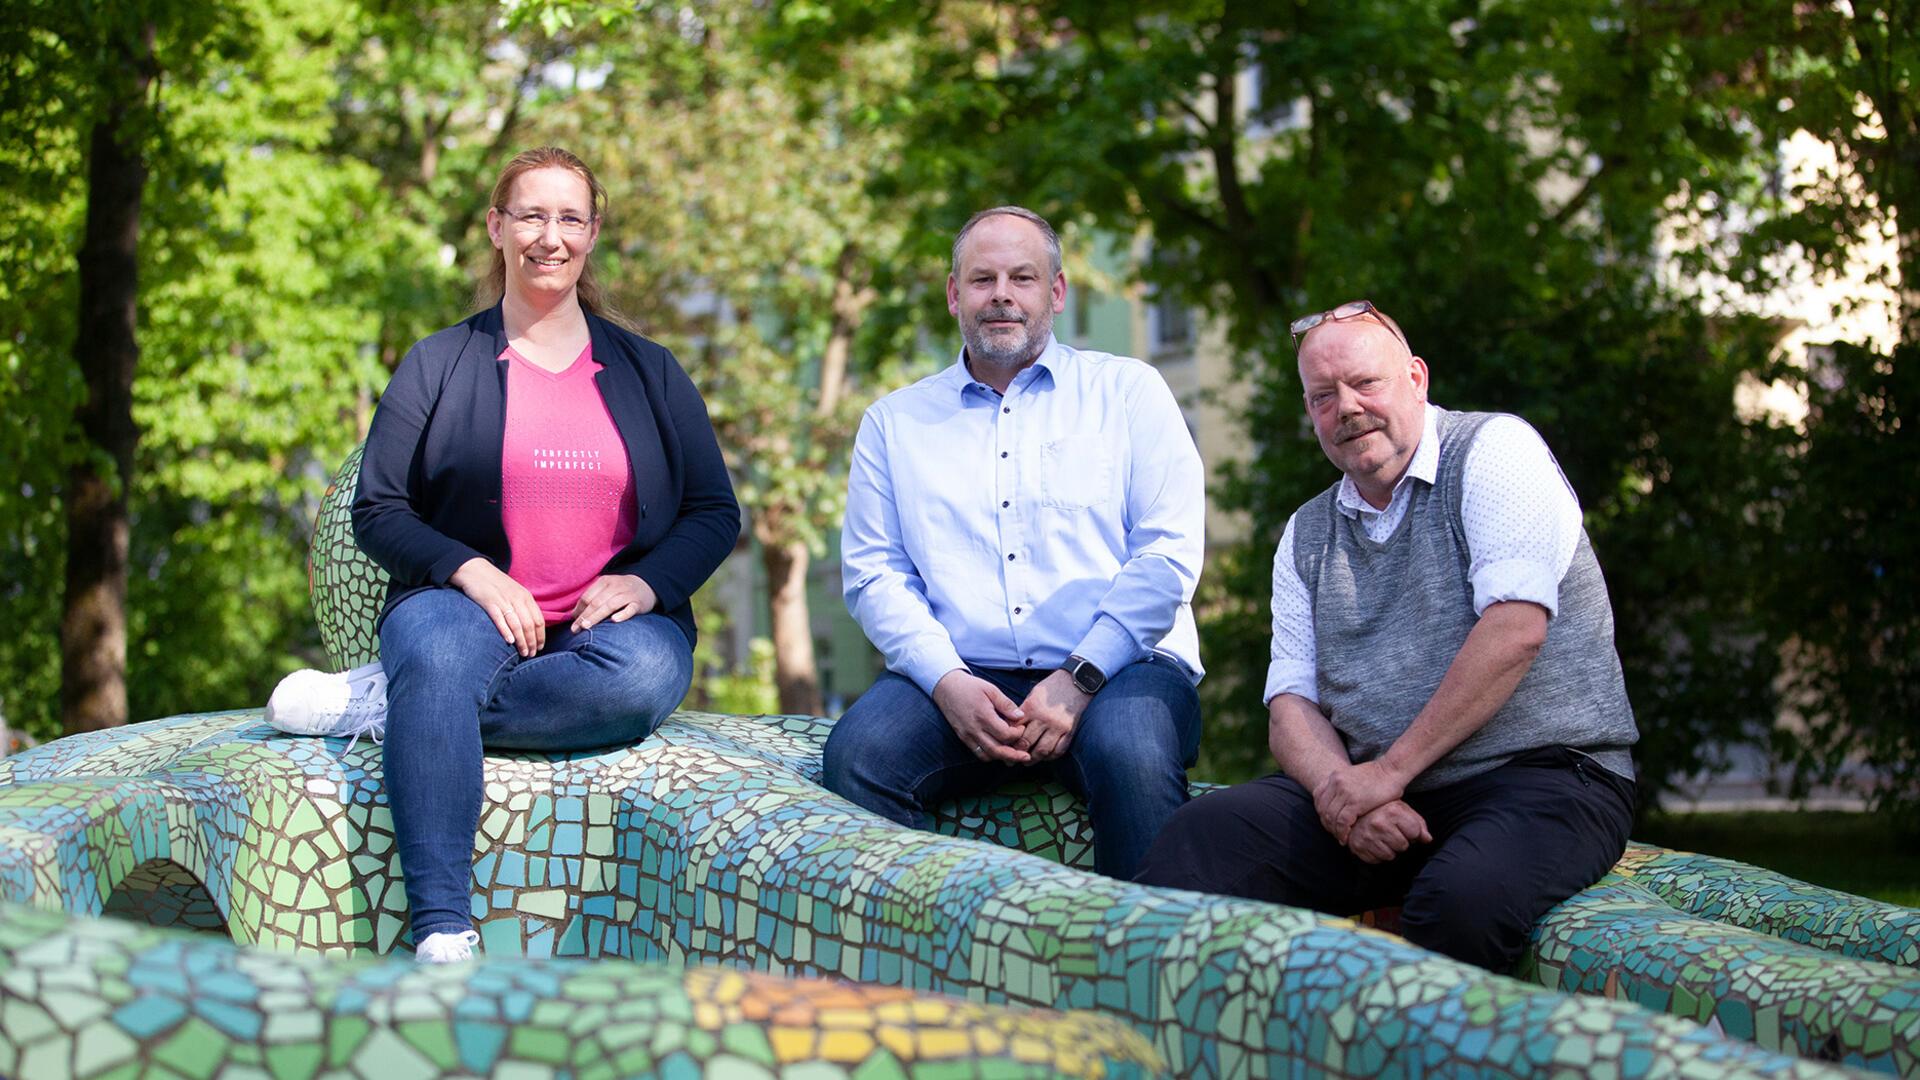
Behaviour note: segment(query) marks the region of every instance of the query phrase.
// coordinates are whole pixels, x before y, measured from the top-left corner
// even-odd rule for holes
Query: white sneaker
[[[456,932],[442,932],[430,934],[417,946],[415,954],[416,962],[424,964],[447,964],[471,960],[474,955],[474,947],[479,939],[477,933],[471,930]]]
[[[355,741],[363,734],[370,735],[377,744],[385,732],[387,678],[379,661],[334,674],[304,668],[285,677],[274,690],[265,709],[265,721],[280,731],[298,735],[349,736]]]

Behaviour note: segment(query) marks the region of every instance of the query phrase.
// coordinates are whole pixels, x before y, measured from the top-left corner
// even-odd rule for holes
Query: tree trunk
[[[822,356],[819,393],[814,412],[815,418],[828,419],[838,408],[845,391],[854,335],[876,294],[867,283],[859,245],[850,241],[844,245],[836,261],[835,278],[831,295],[829,335]]]
[[[783,525],[790,513],[804,513],[804,507],[763,505],[755,516],[755,537],[761,545],[763,565],[767,575],[776,685],[782,712],[817,716],[824,708],[819,685],[806,584],[811,557],[805,543],[794,539]],[[817,420],[830,419],[844,395],[854,333],[867,306],[873,301],[873,291],[864,282],[864,269],[857,244],[847,243],[836,261],[835,278],[830,302],[831,323],[821,362],[819,394],[812,415]]]
[[[767,574],[772,633],[775,652],[775,678],[780,711],[793,714],[818,715],[824,710],[819,686],[806,586],[810,555],[804,541],[762,542],[763,565]]]
[[[132,414],[132,387],[136,364],[137,249],[146,164],[141,148],[149,121],[147,95],[153,76],[153,26],[148,24],[133,43],[121,45],[124,79],[91,130],[88,203],[84,239],[78,258],[79,316],[74,352],[87,392],[76,416],[86,451],[70,470],[66,498],[68,540],[61,636],[63,728],[68,734],[126,723],[126,600],[129,539],[128,501],[137,435]]]

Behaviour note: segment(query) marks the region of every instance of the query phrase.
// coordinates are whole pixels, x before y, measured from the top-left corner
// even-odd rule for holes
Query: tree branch
[[[1617,157],[1603,158],[1599,168],[1585,178],[1580,189],[1548,220],[1551,225],[1557,227],[1562,226],[1588,202],[1596,192],[1597,181],[1620,161]]]
[[[1256,220],[1247,202],[1245,189],[1238,174],[1237,139],[1239,128],[1237,113],[1237,56],[1228,48],[1223,55],[1225,72],[1214,72],[1216,124],[1209,133],[1208,148],[1213,162],[1224,221],[1226,235],[1243,238],[1255,235]],[[1254,262],[1249,245],[1237,244],[1232,246],[1236,276],[1250,289],[1252,301],[1260,307],[1276,306],[1280,299],[1275,281]]]

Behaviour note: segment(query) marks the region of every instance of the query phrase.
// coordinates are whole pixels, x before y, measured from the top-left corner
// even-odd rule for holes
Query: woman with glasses
[[[381,662],[338,675],[298,672],[276,689],[267,718],[284,730],[318,734],[382,733],[385,778],[419,961],[467,960],[477,940],[470,919],[473,841],[482,805],[482,749],[549,752],[587,749],[644,740],[678,704],[690,685],[695,627],[689,599],[731,550],[741,523],[730,480],[698,390],[666,349],[626,328],[606,307],[590,266],[606,194],[585,163],[567,151],[545,147],[517,155],[500,173],[486,217],[494,252],[477,314],[416,344],[396,370],[371,423],[352,512],[357,542],[392,578],[378,628]]]

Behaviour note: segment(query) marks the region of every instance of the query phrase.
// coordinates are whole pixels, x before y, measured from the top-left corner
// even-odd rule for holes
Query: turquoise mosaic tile
[[[1181,1076],[1556,1074],[1570,1068],[1623,1075],[1821,1076],[1828,1066],[1762,1048],[1763,987],[1785,963],[1750,948],[1753,976],[1735,984],[1756,1017],[1751,1041],[1647,1010],[1637,983],[1589,986],[1621,1000],[1564,995],[1447,961],[1379,930],[1288,908],[1119,883],[1067,864],[964,837],[907,831],[856,809],[816,784],[827,720],[679,713],[642,745],[594,754],[486,759],[486,807],[474,843],[474,912],[493,968],[512,970],[518,957],[616,958],[677,969],[717,965],[1018,1007],[1092,1011],[1124,1024]],[[9,902],[209,929],[244,944],[354,964],[397,949],[406,910],[378,766],[378,747],[284,736],[243,712],[174,718],[60,741],[0,764],[0,860]],[[1796,1004],[1771,1046],[1816,1053],[1859,1028],[1859,1064],[1898,1069],[1914,1039],[1913,970],[1861,959],[1847,980],[1889,1016]],[[1078,809],[1057,791],[1017,790],[943,816],[950,832],[1048,837],[1041,851],[1062,858],[1085,857]],[[247,1042],[243,992],[222,982],[197,992],[200,975],[163,950],[142,976],[217,1006],[181,1019],[127,1013],[130,1037],[190,1022],[198,1036]],[[538,980],[515,985],[483,1019],[513,1025],[532,1021],[549,995]],[[1701,1020],[1701,990],[1650,965],[1676,988],[1662,1010]],[[1684,938],[1632,944],[1631,952],[1680,955]],[[578,851],[554,851],[561,823],[583,827]],[[1726,932],[1816,951],[1740,927],[1711,922]],[[1552,955],[1554,987],[1579,965]],[[1009,812],[1022,818],[1011,834],[994,823]]]
[[[400,960],[364,962],[245,949],[214,935],[0,904],[0,1075],[45,1080],[131,1076],[359,1077],[386,1080],[455,1075],[507,1077],[789,1077],[799,1080],[866,1080],[871,1077],[1139,1078],[1169,1075],[1164,1064],[1140,1036],[1118,1021],[1091,1014],[1005,1008],[884,988],[699,967],[682,970],[617,961],[535,961],[493,958],[466,965],[427,967]]]
[[[859,1062],[857,1075],[1140,1075],[1158,1059],[1173,1076],[1834,1076],[1848,1072],[1819,1058],[1915,1077],[1920,1014],[1912,915],[1719,861],[1634,847],[1613,875],[1542,922],[1525,973],[1544,987],[1489,974],[1419,950],[1376,927],[1253,902],[1134,886],[1091,875],[1089,826],[1075,801],[1055,787],[1020,786],[944,808],[937,834],[906,831],[858,810],[817,786],[826,719],[680,713],[644,744],[590,755],[488,757],[471,908],[491,959],[436,984],[398,958],[406,907],[374,745],[284,737],[243,711],[173,718],[61,740],[0,764],[0,1053],[0,1075],[114,1075],[134,1062],[183,1076],[227,1068],[281,1075],[501,1072],[500,1061],[572,1075],[770,1075],[765,1047],[794,1070]],[[382,581],[352,546],[344,514],[357,458],[337,478],[318,527],[310,564],[323,636],[340,667],[370,659]],[[729,1013],[699,1012],[719,991],[695,978],[753,983],[737,1000],[786,1000],[728,1036]],[[1043,1013],[1033,1029],[921,998],[928,993],[1019,1009],[1091,1009],[1106,1020]],[[879,1016],[881,1008],[946,1028],[920,1032]],[[597,1007],[626,995],[649,1003],[629,1016]],[[98,951],[103,973],[58,980]],[[744,970],[837,983],[752,982]],[[619,993],[586,976],[607,970]]]

